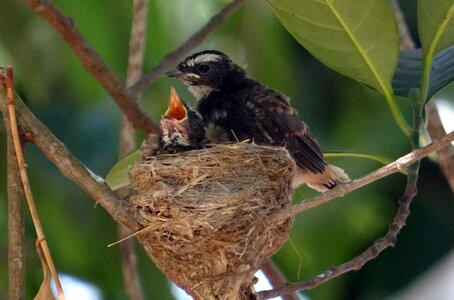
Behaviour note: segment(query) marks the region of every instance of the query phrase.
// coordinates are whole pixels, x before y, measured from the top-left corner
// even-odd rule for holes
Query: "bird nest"
[[[196,299],[248,299],[252,297],[252,286],[254,282],[254,274],[268,258],[278,251],[287,238],[292,223],[291,219],[271,223],[267,221],[269,216],[290,206],[292,197],[291,183],[293,174],[294,164],[286,149],[278,147],[267,147],[244,143],[228,145],[216,145],[210,148],[175,154],[165,154],[152,157],[141,163],[134,165],[130,173],[131,193],[129,199],[132,211],[138,221],[145,229],[138,235],[138,239],[157,266],[173,281]]]

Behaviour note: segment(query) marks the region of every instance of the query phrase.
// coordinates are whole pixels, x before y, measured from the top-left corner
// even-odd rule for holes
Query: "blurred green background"
[[[293,105],[311,128],[325,151],[350,151],[376,154],[392,160],[410,151],[410,145],[393,120],[383,96],[325,67],[300,46],[281,25],[263,0],[249,0],[237,13],[195,50],[217,49],[227,53],[239,64],[247,68],[251,76],[291,97]],[[68,47],[53,30],[22,1],[0,0],[0,65],[13,65],[15,70],[16,89],[33,112],[86,166],[103,177],[117,160],[120,111],[94,78],[86,72]],[[122,284],[118,247],[105,247],[117,239],[117,226],[106,212],[57,170],[32,144],[25,147],[29,176],[43,226],[58,270],[88,281],[100,288],[105,299],[127,299]],[[403,289],[454,249],[454,203],[452,194],[437,164],[426,158],[422,163],[418,194],[411,207],[412,213],[395,247],[386,251],[359,271],[344,275],[305,294],[311,299],[384,299]],[[405,177],[401,174],[395,174],[333,202],[298,215],[291,234],[291,239],[273,259],[292,281],[311,277],[358,254],[385,233],[397,207],[397,199],[404,189]],[[81,1],[57,0],[56,4],[76,21],[77,26],[89,42],[122,79],[126,76],[132,1],[117,0]],[[145,70],[149,70],[202,26],[230,1],[196,0],[150,0]],[[7,222],[5,136],[4,128],[0,125],[0,300],[7,297]],[[170,86],[175,85],[179,93],[194,105],[193,100],[183,85],[166,78],[161,78],[143,94],[142,104],[155,121],[165,111]],[[172,299],[169,283],[139,248],[140,275],[148,299]],[[26,218],[26,299],[31,299],[38,290],[42,277],[39,261],[35,253],[35,234],[28,212]],[[352,178],[360,177],[379,167],[378,163],[362,159],[336,158],[329,161],[346,169]],[[400,1],[414,38],[417,38],[415,19],[416,1]],[[304,186],[298,190],[294,201],[316,195]],[[446,98],[453,94],[454,88],[448,86],[441,94]],[[399,103],[409,119],[407,102]]]

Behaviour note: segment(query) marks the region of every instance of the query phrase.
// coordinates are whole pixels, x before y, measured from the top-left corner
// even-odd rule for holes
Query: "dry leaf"
[[[39,290],[37,294],[34,299],[35,300],[56,300],[56,299],[51,289],[51,275],[46,259],[45,259],[40,246],[39,242],[37,242],[36,247],[37,252],[38,256],[40,259],[43,271],[43,280]]]

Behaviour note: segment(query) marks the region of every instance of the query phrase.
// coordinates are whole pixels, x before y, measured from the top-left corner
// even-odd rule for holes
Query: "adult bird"
[[[161,132],[158,134],[151,134],[144,141],[141,146],[141,156],[145,159],[148,157],[163,153],[174,153],[203,148],[205,138],[204,133],[204,123],[199,113],[193,109],[179,97],[174,88],[171,88],[169,103],[166,113],[161,117],[160,128]]]
[[[291,107],[288,97],[277,91],[267,87],[248,77],[245,71],[231,60],[226,54],[215,50],[207,50],[189,56],[177,66],[177,70],[169,72],[165,75],[181,80],[198,101],[197,108],[204,121],[207,141],[221,143],[239,141],[248,139],[258,144],[282,146],[286,148],[297,165],[292,185],[296,187],[303,183],[316,190],[324,192],[350,180],[347,174],[340,168],[326,163],[319,145],[309,128],[298,116],[296,111]]]

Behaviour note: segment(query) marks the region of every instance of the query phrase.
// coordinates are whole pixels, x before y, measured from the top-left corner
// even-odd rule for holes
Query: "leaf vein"
[[[319,28],[324,29],[335,31],[342,31],[342,28],[332,27],[326,25],[321,23],[316,23],[313,21],[307,18],[305,18],[298,14],[274,3],[273,6],[275,8],[280,11],[298,19],[302,21],[303,22],[308,23]]]

